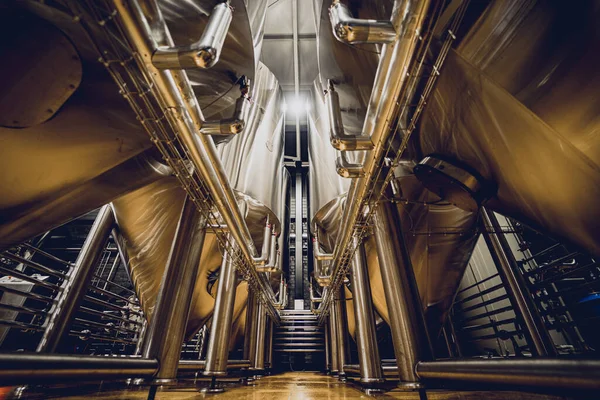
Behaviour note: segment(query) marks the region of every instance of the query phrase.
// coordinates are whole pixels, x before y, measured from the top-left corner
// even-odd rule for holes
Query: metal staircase
[[[323,353],[325,345],[324,330],[318,324],[317,317],[308,310],[282,310],[281,315],[281,324],[274,332],[274,352],[281,353]]]

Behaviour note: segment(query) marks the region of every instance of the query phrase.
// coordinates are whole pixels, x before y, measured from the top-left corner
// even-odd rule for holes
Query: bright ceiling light
[[[308,111],[308,103],[307,99],[302,96],[298,96],[294,95],[290,100],[290,104],[287,108],[293,115],[297,116],[301,116],[305,115]]]

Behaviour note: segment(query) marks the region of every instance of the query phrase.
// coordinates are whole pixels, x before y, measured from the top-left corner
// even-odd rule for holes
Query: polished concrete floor
[[[312,372],[291,372],[282,374],[264,377],[255,382],[255,386],[229,385],[224,393],[216,394],[201,394],[195,386],[158,390],[155,399],[175,400],[211,398],[217,400],[274,400],[285,399],[289,400],[304,399],[377,399],[436,400],[512,399],[517,400],[556,400],[564,398],[516,392],[485,392],[477,391],[467,392],[445,391],[429,391],[425,393],[407,392],[396,390],[389,391],[384,394],[369,396],[353,385],[340,382],[335,378]],[[118,391],[101,391],[84,395],[60,396],[53,395],[52,398],[74,399],[131,399],[139,400],[148,398],[148,390],[120,390]]]

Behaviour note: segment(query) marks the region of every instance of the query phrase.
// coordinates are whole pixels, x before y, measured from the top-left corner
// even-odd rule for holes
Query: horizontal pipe
[[[3,275],[11,276],[30,283],[50,289],[55,291],[59,291],[61,290],[60,286],[37,279],[15,270],[11,270],[0,266],[0,273],[5,274]]]
[[[13,294],[18,296],[22,296],[28,298],[49,303],[55,302],[53,301],[55,300],[49,297],[43,296],[33,292],[25,292],[18,290],[2,285],[0,285],[0,291]]]
[[[92,339],[109,342],[126,344],[127,345],[135,345],[137,342],[131,338],[130,340],[122,338],[116,337],[112,337],[101,335],[97,333],[93,333],[88,329],[82,331],[77,331],[75,330],[69,331],[68,335],[70,336],[79,338],[81,340],[88,340]]]
[[[89,295],[85,295],[82,300],[87,302],[95,304],[105,308],[106,309],[110,309],[115,310],[121,312],[125,312],[132,315],[143,316],[142,314],[134,310],[128,309],[124,306],[122,306],[105,301],[94,297]]]
[[[178,370],[179,372],[186,371],[201,371],[205,369],[206,364],[206,360],[179,360]],[[227,369],[239,369],[246,368],[250,367],[250,360],[227,360]]]
[[[33,253],[37,253],[47,258],[60,263],[67,266],[71,266],[74,264],[70,262],[57,257],[40,249],[36,247],[31,244],[25,242],[25,243],[20,244],[23,246],[29,249]]]
[[[124,297],[117,294],[93,285],[89,286],[89,290],[99,294],[104,295],[108,297],[134,305],[138,305],[137,304],[136,302]]]
[[[1,320],[0,321],[0,326],[5,326],[11,328],[26,330],[42,331],[45,329],[41,326],[17,321]]]
[[[389,380],[398,380],[398,369],[397,365],[386,365],[382,364],[382,368],[384,377]],[[346,374],[352,376],[360,376],[360,365],[356,364],[345,364],[343,369]]]
[[[157,360],[139,358],[135,357],[109,357],[23,353],[13,353],[11,354],[0,354],[0,382],[12,385],[23,383],[33,383],[37,381],[47,381],[92,380],[124,378],[130,377],[143,378],[151,378],[159,368]]]
[[[478,359],[419,362],[416,367],[416,374],[423,379],[440,380],[473,384],[494,384],[501,385],[505,389],[517,387],[531,387],[549,389],[600,390],[600,360],[583,360],[552,358],[532,358],[530,359]]]
[[[51,269],[38,263],[15,254],[8,252],[4,252],[2,256],[15,262],[23,264],[36,270],[42,273],[62,279],[66,277],[65,273]]]
[[[78,318],[74,318],[74,324],[87,328],[92,327],[108,330],[114,330],[125,333],[136,334],[140,332],[138,330],[126,328],[122,326],[118,327],[114,325],[111,326],[103,322],[99,322]]]
[[[233,10],[226,1],[216,5],[213,9],[206,26],[199,41],[188,46],[168,47],[161,47],[156,50],[152,57],[152,62],[157,69],[175,69],[198,68],[207,69],[212,67],[218,62],[232,19],[232,14]]]
[[[27,307],[0,303],[0,309],[19,313],[23,313],[33,315],[39,315],[41,316],[46,315],[47,311],[34,309]]]
[[[385,20],[359,19],[353,17],[348,7],[344,4],[338,1],[333,4],[329,10],[331,24],[333,33],[337,40],[347,44],[363,44],[372,43],[376,44],[393,43],[396,39],[396,31],[390,20]]]
[[[79,307],[79,311],[85,313],[89,315],[94,315],[98,316],[102,318],[110,319],[118,321],[122,321],[126,323],[138,325],[141,325],[141,322],[136,321],[116,315],[107,313],[93,309],[83,306]]]

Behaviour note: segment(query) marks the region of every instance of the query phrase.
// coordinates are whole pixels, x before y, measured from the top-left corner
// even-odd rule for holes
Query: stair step
[[[293,330],[295,331],[290,331],[274,332],[274,337],[289,337],[306,336],[323,337],[323,333],[322,331],[312,330],[304,331],[306,330]]]
[[[290,342],[308,342],[321,343],[324,341],[323,338],[319,337],[311,337],[297,336],[299,337],[278,338],[274,338],[276,345],[277,343]]]

